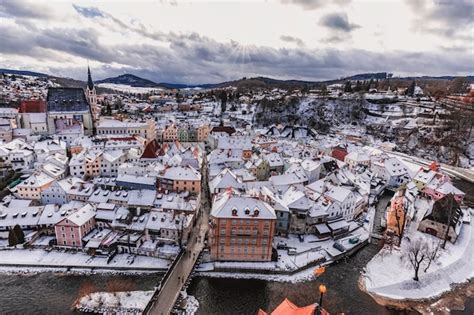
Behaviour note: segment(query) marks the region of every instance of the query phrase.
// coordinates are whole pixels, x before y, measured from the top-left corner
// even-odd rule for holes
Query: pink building
[[[431,197],[432,199],[436,201],[443,198],[449,194],[453,194],[455,199],[457,203],[462,204],[465,194],[465,193],[458,189],[449,181],[439,182],[433,181],[433,183],[428,184],[423,191],[427,195]]]
[[[88,204],[81,208],[77,211],[69,215],[55,225],[55,233],[57,241],[57,246],[76,247],[83,248],[83,237],[95,228],[95,212],[91,205]]]

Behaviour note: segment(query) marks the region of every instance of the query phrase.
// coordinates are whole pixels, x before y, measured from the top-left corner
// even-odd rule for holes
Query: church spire
[[[91,77],[90,67],[88,65],[88,78],[87,85],[90,91],[91,90],[94,88],[94,84]]]

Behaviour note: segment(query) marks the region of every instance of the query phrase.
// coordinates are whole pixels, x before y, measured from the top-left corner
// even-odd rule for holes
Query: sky
[[[91,68],[93,78],[97,80],[126,73],[130,73],[158,82],[198,84],[219,82],[247,77],[264,76],[281,79],[326,80],[367,72],[390,72],[397,76],[442,75],[474,75],[474,0],[266,0],[122,1],[37,1],[0,0],[0,68],[29,70],[86,80],[88,64]]]

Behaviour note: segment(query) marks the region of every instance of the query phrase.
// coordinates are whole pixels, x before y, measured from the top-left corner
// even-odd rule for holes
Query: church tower
[[[90,68],[88,65],[88,79],[87,83],[86,92],[87,99],[91,108],[92,116],[94,121],[98,121],[100,111],[99,110],[97,106],[97,98],[96,91],[91,75]]]

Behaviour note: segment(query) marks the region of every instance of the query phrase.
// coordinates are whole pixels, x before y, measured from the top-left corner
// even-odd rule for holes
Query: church
[[[48,89],[46,101],[47,122],[49,134],[57,136],[68,143],[74,139],[83,135],[94,135],[94,123],[98,116],[96,91],[91,77],[90,68],[88,68],[88,80],[86,90],[81,88],[59,87],[52,87]]]

